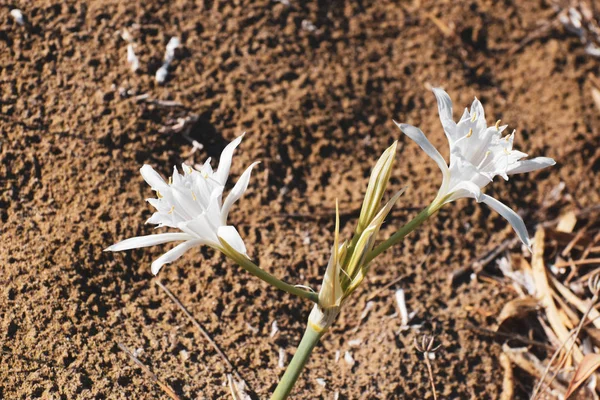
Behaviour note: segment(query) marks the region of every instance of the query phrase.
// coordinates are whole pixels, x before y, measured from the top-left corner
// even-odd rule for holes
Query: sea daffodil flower
[[[157,198],[146,199],[157,211],[148,219],[147,223],[155,224],[159,227],[177,228],[181,231],[136,237],[124,240],[107,248],[106,251],[119,251],[145,247],[172,242],[182,242],[154,261],[151,266],[152,273],[157,274],[162,266],[176,260],[191,248],[202,245],[207,245],[224,252],[233,250],[247,257],[245,245],[236,228],[227,224],[227,218],[232,205],[246,192],[253,167],[258,163],[251,164],[243,173],[224,201],[222,201],[223,191],[228,178],[234,150],[240,144],[243,134],[226,146],[222,152],[217,170],[213,171],[209,158],[199,171],[185,164],[182,165],[183,175],[174,167],[173,174],[167,183],[150,165],[144,165],[140,170],[142,176],[156,193]]]
[[[452,102],[448,94],[442,89],[434,88],[433,91],[437,100],[439,116],[450,146],[450,162],[449,167],[439,152],[429,141],[421,130],[408,124],[397,124],[400,129],[420,146],[437,164],[443,175],[442,185],[433,204],[437,207],[460,198],[470,197],[486,204],[505,218],[512,226],[523,243],[530,248],[531,244],[525,225],[521,217],[509,207],[481,191],[488,184],[498,175],[507,180],[509,175],[534,171],[556,164],[553,159],[545,157],[523,160],[528,155],[513,149],[514,132],[503,137],[502,133],[507,126],[500,126],[500,120],[493,126],[487,127],[483,106],[476,97],[469,111],[467,108],[458,122],[454,122],[452,114]]]

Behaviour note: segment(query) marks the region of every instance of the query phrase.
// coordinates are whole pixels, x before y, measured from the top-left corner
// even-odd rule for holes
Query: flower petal
[[[218,238],[216,234],[216,228],[211,225],[207,217],[206,213],[205,213],[190,221],[180,222],[177,226],[177,228],[183,231],[187,234],[192,236],[195,239],[202,239],[208,242],[212,242],[218,245]]]
[[[511,174],[524,173],[535,171],[546,167],[555,165],[557,163],[552,158],[544,157],[539,157],[529,160],[520,161],[514,164],[507,172],[507,174]]]
[[[482,202],[488,205],[506,219],[510,223],[520,239],[531,251],[531,242],[529,238],[527,230],[523,220],[517,213],[507,206],[494,198],[490,196],[484,194],[482,197]]]
[[[241,237],[238,232],[234,226],[220,226],[217,231],[217,235],[236,251],[242,254],[247,256],[247,251],[244,243]]]
[[[424,133],[420,129],[408,124],[399,124],[394,121],[395,124],[410,138],[414,141],[435,161],[442,172],[443,176],[443,181],[442,188],[449,177],[450,172],[446,163],[444,159],[438,151],[431,143],[426,137]]]
[[[225,185],[229,174],[231,164],[234,151],[241,142],[245,134],[245,132],[238,137],[227,145],[221,154],[217,171],[214,178],[222,185]]]
[[[432,90],[436,98],[438,107],[438,111],[441,122],[445,132],[448,138],[451,142],[458,139],[456,136],[456,124],[453,119],[453,111],[452,102],[450,97],[443,89],[439,88],[433,88]]]
[[[240,177],[228,195],[223,204],[221,211],[221,222],[224,226],[227,220],[228,214],[232,206],[244,193],[247,189],[252,170],[259,162],[254,162],[248,167]]]
[[[160,175],[149,165],[145,165],[139,170],[144,180],[150,185],[153,190],[164,190],[168,189],[168,185]]]
[[[181,257],[185,252],[192,248],[200,245],[205,244],[203,240],[189,240],[176,246],[164,254],[154,261],[151,265],[151,270],[154,275],[158,273],[162,266],[166,264],[174,261]]]
[[[185,233],[163,233],[152,235],[142,236],[126,239],[113,245],[108,247],[103,251],[121,251],[152,246],[174,241],[180,241],[193,239],[193,237]]]
[[[483,198],[482,197],[483,195],[479,186],[474,183],[470,181],[461,181],[451,189],[453,191],[451,196],[447,199],[445,203],[448,203],[456,200],[460,198],[466,198],[464,197],[474,198],[477,202],[481,202]]]

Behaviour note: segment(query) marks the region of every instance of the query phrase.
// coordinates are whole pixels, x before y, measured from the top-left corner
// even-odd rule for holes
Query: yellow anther
[[[477,114],[475,113],[473,113],[471,118],[471,122],[475,122],[476,118],[477,118]]]
[[[472,136],[473,135],[473,131],[471,127],[469,130],[469,131],[466,136],[468,138]]]
[[[208,174],[204,171],[202,171],[201,174],[205,179],[208,179]]]
[[[491,153],[491,151],[488,150],[485,155],[486,159]]]
[[[163,197],[159,191],[156,192],[158,198],[160,199],[163,198]]]
[[[168,184],[171,185],[172,185],[173,181],[173,179],[171,175],[169,178]]]
[[[510,153],[508,149],[506,148],[503,149],[505,154],[509,155]]]
[[[499,130],[499,126],[500,126],[501,121],[500,119],[498,120],[497,121],[495,125],[496,130]]]
[[[193,191],[192,192],[192,197],[195,202],[197,199]]]
[[[192,174],[193,172],[193,168],[189,167],[189,174]]]
[[[168,213],[169,214],[173,214],[174,210],[175,210],[175,206],[172,206]]]

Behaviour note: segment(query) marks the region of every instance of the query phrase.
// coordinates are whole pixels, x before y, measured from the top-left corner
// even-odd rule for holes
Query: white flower
[[[502,132],[506,129],[506,125],[500,126],[498,121],[495,126],[487,127],[483,106],[477,98],[473,101],[470,111],[466,109],[458,123],[454,122],[452,115],[452,103],[448,93],[436,87],[433,91],[437,99],[439,115],[450,146],[450,163],[449,167],[438,151],[428,140],[420,129],[407,124],[397,124],[402,131],[419,145],[438,165],[443,174],[443,182],[434,203],[440,205],[465,197],[475,198],[479,202],[485,203],[508,220],[524,244],[530,247],[530,241],[523,219],[511,209],[494,198],[483,193],[481,189],[491,182],[495,176],[500,175],[507,181],[509,175],[534,171],[556,164],[552,158],[540,157],[529,160],[522,160],[528,155],[513,149],[514,132],[503,137]]]
[[[210,167],[210,157],[199,171],[183,164],[183,175],[179,174],[176,167],[168,183],[149,165],[144,165],[140,170],[143,178],[157,194],[157,198],[146,199],[157,210],[147,222],[163,227],[176,228],[183,232],[167,233],[130,238],[109,247],[104,251],[119,251],[145,247],[176,241],[183,241],[153,262],[151,268],[153,274],[157,274],[163,265],[175,261],[191,248],[202,245],[208,245],[224,252],[221,240],[238,252],[246,256],[246,249],[243,241],[235,227],[227,225],[227,217],[232,206],[243,194],[247,189],[252,169],[257,163],[256,161],[246,169],[223,203],[222,195],[229,173],[234,150],[241,143],[244,133],[226,146],[221,155],[218,169],[215,171]]]

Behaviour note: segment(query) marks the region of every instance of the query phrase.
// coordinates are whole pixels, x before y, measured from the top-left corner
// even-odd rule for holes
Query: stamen
[[[496,130],[500,131],[499,130],[499,127],[501,122],[500,118],[499,121],[498,119],[495,125]]]
[[[469,131],[466,136],[468,138],[472,136],[473,134],[473,129],[471,128],[470,127]]]
[[[171,185],[172,185],[173,181],[173,180],[172,176],[169,176],[169,179],[168,184]]]
[[[208,179],[208,174],[204,171],[202,171],[201,174],[203,178]]]
[[[163,198],[163,197],[159,191],[156,191],[157,197],[159,199]]]
[[[196,196],[192,190],[192,197],[195,202],[197,200]]]
[[[477,114],[475,113],[473,113],[471,118],[471,122],[475,122],[475,121],[477,118]]]
[[[488,157],[491,153],[492,152],[488,150],[485,154],[483,159],[481,161],[477,167],[477,169],[481,169],[482,168],[484,163],[487,159]]]
[[[510,153],[508,149],[506,148],[503,149],[505,154],[509,155]]]
[[[175,206],[172,206],[169,212],[167,213],[169,214],[173,214],[174,210],[175,210]]]
[[[193,168],[189,167],[189,174],[192,174],[193,172]]]

